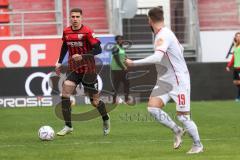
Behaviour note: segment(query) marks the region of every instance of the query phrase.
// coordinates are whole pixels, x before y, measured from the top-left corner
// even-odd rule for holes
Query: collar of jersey
[[[161,31],[163,27],[158,30],[157,31],[155,35],[156,35]]]
[[[71,25],[71,30],[74,31],[78,31],[82,29],[83,25],[82,23],[80,29],[74,30],[73,29]]]

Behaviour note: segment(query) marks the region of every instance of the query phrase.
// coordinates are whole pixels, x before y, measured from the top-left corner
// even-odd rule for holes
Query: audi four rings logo
[[[38,77],[42,78],[41,88],[44,96],[50,96],[52,91],[52,89],[49,84],[49,80],[50,78],[51,72],[47,74],[42,72],[36,72],[32,74],[27,78],[27,79],[25,83],[25,90],[29,97],[30,96],[35,96],[35,94],[31,91],[30,86],[30,82],[31,84],[32,80]]]
[[[55,72],[51,72],[47,74],[42,72],[34,72],[36,73],[32,73],[26,80],[25,85],[25,90],[28,96],[35,96],[35,95],[32,91],[30,85],[32,81],[36,78],[42,78],[41,87],[42,93],[43,91],[43,96],[50,96],[52,92],[50,77],[53,75],[56,75]],[[61,74],[60,79],[58,83],[59,90],[63,89],[62,88],[62,84],[63,82],[66,78],[66,74]],[[98,75],[97,74],[98,86],[98,90],[101,91],[103,87],[103,85],[101,77]],[[77,90],[79,92],[83,92],[78,90]]]

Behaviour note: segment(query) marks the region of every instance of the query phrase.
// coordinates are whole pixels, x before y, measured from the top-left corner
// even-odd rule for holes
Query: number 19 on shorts
[[[180,106],[185,105],[185,101],[186,103],[185,98],[185,94],[178,94],[178,105],[182,105]]]

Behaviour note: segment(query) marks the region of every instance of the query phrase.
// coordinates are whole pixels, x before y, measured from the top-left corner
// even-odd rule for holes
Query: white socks
[[[200,139],[197,127],[195,123],[190,119],[190,115],[178,115],[177,117],[180,122],[183,123],[183,124],[186,129],[186,130],[191,137],[192,137],[194,144],[195,145],[199,146],[200,145],[201,145]]]
[[[169,128],[173,130],[174,133],[176,133],[179,131],[179,127],[178,126],[168,115],[168,114],[159,108],[153,107],[148,107],[148,112],[162,124]],[[201,144],[199,135],[197,127],[195,123],[190,119],[190,115],[178,115],[177,117],[178,119],[183,125],[186,130],[193,140],[194,144],[195,145],[200,146],[203,144]]]
[[[178,126],[168,115],[168,114],[159,108],[153,107],[148,107],[148,112],[151,113],[152,116],[154,117],[161,123],[167,127],[173,130],[174,133],[177,133],[179,131],[179,127]]]

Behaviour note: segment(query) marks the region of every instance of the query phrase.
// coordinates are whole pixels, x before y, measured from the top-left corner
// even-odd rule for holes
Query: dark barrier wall
[[[25,85],[26,81],[28,78],[29,77],[35,73],[35,74],[39,74],[42,76],[39,76],[33,77],[31,81],[30,82],[29,88],[32,93],[37,95],[41,95],[43,94],[42,87],[43,86],[41,86],[44,79],[48,75],[46,74],[50,72],[54,69],[52,68],[46,67],[37,67],[35,68],[14,68],[0,69],[0,96],[2,97],[7,96],[5,97],[18,96],[28,96],[25,89]],[[45,85],[44,88],[46,88]]]
[[[237,90],[236,89],[232,82],[233,81],[232,77],[232,72],[228,72],[225,70],[226,66],[226,63],[189,63],[188,66],[190,72],[191,78],[191,99],[194,100],[218,100],[231,99],[235,99]]]
[[[59,80],[58,76],[54,75],[54,67],[38,67],[36,68],[14,68],[0,69],[1,82],[0,85],[0,97],[23,96],[42,96],[59,95],[59,86],[65,77],[66,76],[60,76],[64,78]],[[149,86],[145,89],[143,93],[137,93],[137,95],[148,97],[151,90],[155,83],[156,79],[156,72],[153,66],[142,67],[134,68],[129,70],[129,74],[131,79],[131,86],[135,87],[136,86],[143,86],[150,83],[150,88]],[[109,66],[98,67],[98,73],[102,82],[102,95],[112,95],[113,87],[111,79],[111,72]],[[51,90],[50,86],[53,88]]]
[[[236,89],[232,82],[232,72],[226,72],[225,69],[226,63],[190,63],[188,65],[191,77],[191,100],[213,100],[234,99],[236,95]],[[23,96],[37,96],[41,95],[48,96],[52,94],[59,95],[58,88],[55,83],[52,92],[49,88],[49,77],[56,77],[49,73],[55,70],[54,68],[48,67],[39,67],[37,68],[14,68],[0,69],[0,97]],[[131,90],[135,87],[140,87],[144,92],[136,92],[130,91],[133,96],[135,95],[140,96],[142,100],[147,98],[149,96],[151,88],[153,87],[156,81],[156,72],[154,66],[144,66],[146,67],[133,68],[129,70],[130,74],[129,74]],[[109,66],[105,66],[101,69],[97,69],[99,70],[99,74],[103,82],[103,94],[108,94],[113,90],[111,80],[111,74]]]

